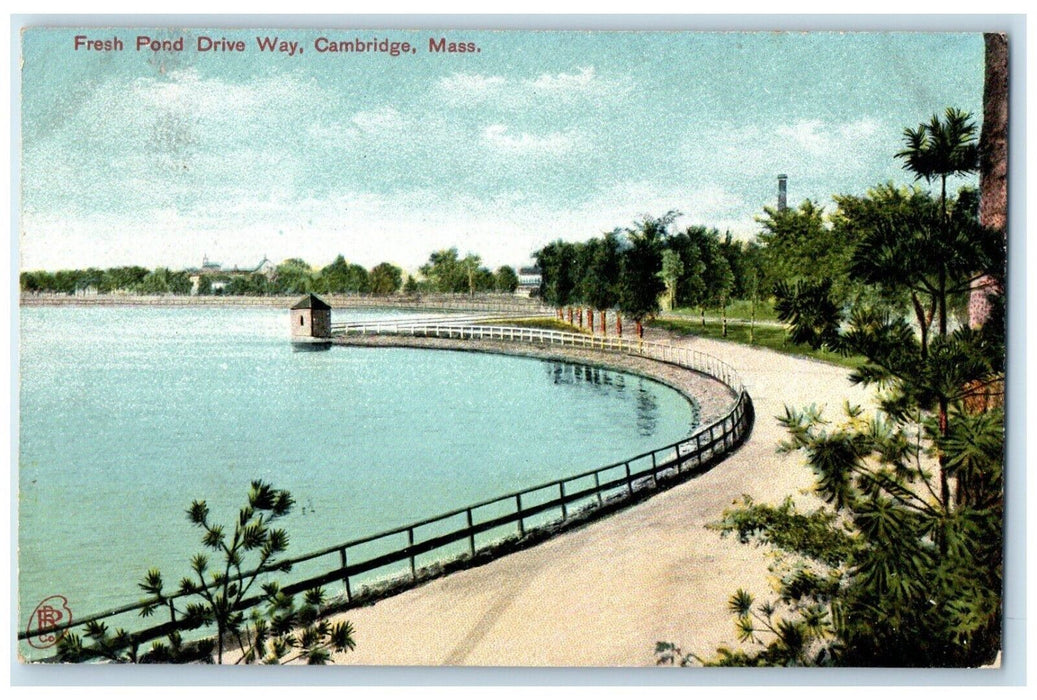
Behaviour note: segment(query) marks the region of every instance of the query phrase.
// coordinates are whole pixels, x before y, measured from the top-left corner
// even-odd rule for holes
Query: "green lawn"
[[[559,319],[551,317],[532,317],[530,318],[509,318],[499,319],[481,322],[486,325],[496,325],[535,328],[539,328],[556,331],[572,333],[581,333],[588,334],[589,332],[585,327],[581,329],[575,323],[571,325]]]
[[[752,303],[748,300],[732,300],[727,307],[727,318],[732,319],[743,319],[747,321],[752,317]],[[763,299],[757,302],[755,314],[757,320],[766,321],[777,321],[778,319],[771,299]],[[678,307],[666,313],[689,318],[699,318],[701,311],[696,307]],[[706,309],[706,317],[721,317],[721,309]]]
[[[659,319],[652,321],[649,325],[683,335],[690,335],[716,339],[768,348],[785,354],[807,357],[855,369],[865,361],[861,356],[843,356],[837,353],[821,350],[813,350],[808,346],[789,343],[786,338],[785,329],[774,326],[756,326],[753,343],[749,342],[749,324],[729,324],[727,338],[723,336],[722,323],[707,321],[704,329],[696,314],[695,318],[681,319]],[[538,328],[573,333],[588,333],[586,328],[581,329],[556,318],[535,317],[520,319],[509,318],[486,322],[489,325],[501,325]],[[629,332],[633,332],[632,325]]]
[[[763,347],[787,354],[808,357],[854,369],[863,364],[864,358],[860,356],[846,356],[823,350],[814,350],[808,346],[793,344],[787,341],[784,329],[772,326],[756,326],[754,336],[754,342],[750,343],[750,329],[749,325],[729,324],[727,337],[723,337],[722,324],[708,321],[704,328],[698,320],[670,319],[656,319],[650,325],[683,335],[692,335],[701,337],[725,340],[738,343]]]

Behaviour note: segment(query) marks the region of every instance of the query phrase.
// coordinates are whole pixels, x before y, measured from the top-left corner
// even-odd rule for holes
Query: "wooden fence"
[[[384,587],[403,588],[438,574],[445,565],[462,565],[476,557],[520,546],[524,542],[584,521],[708,469],[741,444],[751,429],[754,416],[751,400],[731,367],[705,354],[663,344],[623,338],[606,338],[526,328],[401,324],[388,322],[369,324],[340,324],[336,334],[402,334],[414,336],[495,340],[552,344],[642,355],[709,375],[727,384],[735,394],[732,406],[722,417],[680,441],[619,462],[527,488],[420,521],[288,559],[262,571],[284,575],[281,567],[288,563],[299,578],[281,587],[289,595],[316,587],[342,584],[341,598],[335,607],[345,609],[370,600]],[[80,618],[65,624],[20,632],[17,639],[29,639],[136,612],[159,601],[151,599]],[[140,644],[183,628],[174,606],[184,594],[167,595],[168,621],[132,632],[133,643]],[[242,602],[241,610],[256,605],[262,601],[258,595]]]

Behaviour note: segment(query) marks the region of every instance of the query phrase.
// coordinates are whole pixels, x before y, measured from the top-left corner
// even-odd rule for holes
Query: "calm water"
[[[554,362],[474,353],[337,347],[325,352],[293,352],[287,339],[287,311],[263,309],[22,308],[20,356],[19,572],[21,628],[43,597],[64,594],[76,616],[140,599],[136,584],[149,567],[160,567],[170,590],[188,570],[189,556],[201,550],[198,534],[185,519],[184,510],[193,499],[207,499],[216,522],[229,522],[243,502],[250,480],[261,479],[290,490],[299,504],[284,524],[291,536],[290,554],[297,555],[633,455],[686,437],[697,419],[697,409],[669,387],[637,377]],[[336,313],[336,322],[387,313]]]

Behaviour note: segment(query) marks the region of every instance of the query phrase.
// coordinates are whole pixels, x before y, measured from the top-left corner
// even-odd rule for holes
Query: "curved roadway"
[[[752,434],[738,452],[705,474],[614,515],[490,563],[441,578],[370,606],[342,613],[356,628],[357,649],[334,659],[336,664],[534,666],[653,666],[656,641],[670,641],[701,655],[709,655],[718,645],[736,642],[733,620],[726,610],[728,597],[739,587],[764,596],[769,593],[766,551],[723,537],[705,527],[745,493],[760,501],[777,502],[789,494],[805,501],[812,479],[800,456],[775,454],[783,432],[774,417],[784,413],[784,406],[826,405],[828,417],[837,417],[845,400],[865,404],[866,392],[848,383],[848,369],[709,339],[687,338],[676,342],[725,360],[740,373],[755,404],[756,423]]]

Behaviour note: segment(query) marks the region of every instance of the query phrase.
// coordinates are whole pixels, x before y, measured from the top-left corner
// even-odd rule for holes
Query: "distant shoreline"
[[[20,298],[20,306],[229,306],[246,306],[281,307],[288,308],[298,300],[298,296],[268,296],[264,297],[238,296],[199,296],[177,295],[162,296],[136,295],[94,295],[30,294],[21,293]]]
[[[289,309],[302,295],[259,296],[133,295],[112,294],[80,295],[20,293],[19,303],[21,307],[44,306],[148,306],[171,307],[252,307]],[[368,296],[324,294],[319,295],[334,308],[433,309],[527,311],[531,314],[545,313],[547,309],[528,297],[509,295],[479,295],[471,298],[467,295],[383,296]]]

